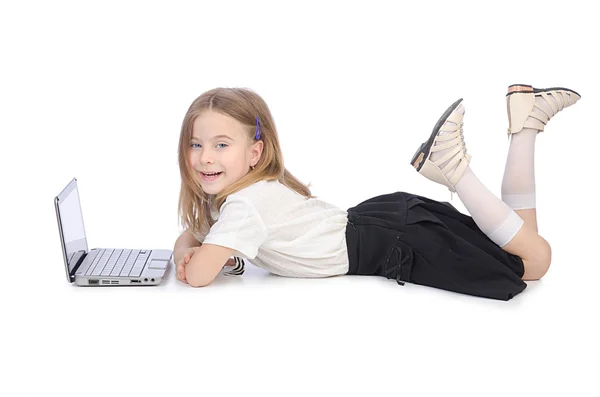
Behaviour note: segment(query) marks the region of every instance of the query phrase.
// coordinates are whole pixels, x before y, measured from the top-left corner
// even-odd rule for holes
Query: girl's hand
[[[235,266],[236,263],[234,258],[229,258],[225,264],[224,266]]]
[[[186,250],[182,258],[176,265],[176,276],[177,280],[181,281],[188,284],[185,273],[185,267],[189,262],[199,247],[192,247]]]
[[[176,276],[177,280],[181,281],[188,284],[186,278],[185,267],[189,262],[196,251],[200,247],[192,247],[185,252],[181,260],[176,265]],[[236,266],[235,258],[229,258],[227,262],[223,266]]]

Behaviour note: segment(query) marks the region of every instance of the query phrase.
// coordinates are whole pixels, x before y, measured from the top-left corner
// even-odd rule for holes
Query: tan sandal
[[[461,98],[451,105],[444,113],[438,121],[435,126],[428,141],[421,144],[411,161],[412,166],[420,173],[427,178],[448,187],[451,192],[455,192],[455,186],[469,164],[471,157],[466,151],[463,134],[462,121],[464,115],[454,111],[458,108],[463,99]],[[431,153],[448,149],[448,153],[434,161],[430,160]],[[445,175],[455,166],[457,167],[449,179]],[[455,126],[445,125],[447,121],[455,123]],[[452,133],[445,135],[438,135],[442,131]],[[447,161],[448,162],[443,169],[439,167]]]
[[[538,133],[544,130],[544,127],[553,116],[563,109],[570,106],[578,101],[581,97],[578,93],[570,89],[559,87],[540,89],[535,88],[529,85],[515,84],[508,87],[507,100],[507,109],[509,121],[508,136],[512,134],[520,132],[523,128],[530,128],[538,130]],[[536,97],[541,97],[543,100],[542,105],[536,104]]]

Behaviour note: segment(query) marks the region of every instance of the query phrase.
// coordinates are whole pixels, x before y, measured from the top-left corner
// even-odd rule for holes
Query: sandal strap
[[[450,135],[445,135],[450,138],[448,139],[437,139],[437,136],[434,140],[434,144],[431,148],[430,151],[435,152],[448,149],[456,145],[456,144],[455,140],[460,139],[460,135],[458,132]],[[448,142],[437,144],[436,143],[441,141],[441,142],[446,141]]]
[[[463,123],[461,122],[455,126],[449,126],[444,129],[440,127],[440,132],[450,132],[449,134],[437,135],[434,139],[434,144],[429,151],[435,152],[453,147],[456,144],[455,139],[462,139],[462,129]],[[438,142],[444,142],[446,143],[436,144]]]
[[[457,129],[450,133],[449,134],[439,135],[434,138],[436,142],[441,142],[448,141],[452,140],[456,138],[461,134],[460,130]],[[440,132],[448,132],[450,131],[444,130],[440,130]]]
[[[523,128],[530,128],[538,130],[543,130],[545,126],[549,120],[549,117],[543,112],[536,107],[529,116],[524,125]]]
[[[449,164],[452,163],[452,165],[456,163],[456,158],[460,158],[460,156],[456,156],[462,151],[463,151],[463,148],[461,144],[455,146],[452,150],[450,150],[442,157],[433,162],[438,168],[447,161],[453,159]],[[447,172],[451,166],[446,165],[442,171]]]
[[[469,164],[471,159],[471,155],[465,153],[464,157],[460,158],[461,162],[457,167],[449,181],[452,186],[455,186],[458,181],[463,174],[465,170]]]
[[[442,157],[432,162],[438,168],[447,161],[449,162],[440,170],[445,175],[460,161],[464,162],[465,155],[467,155],[463,132],[463,123],[456,119],[456,126],[450,126],[445,127],[449,130],[455,131],[449,134],[436,136],[434,143],[430,151],[435,152],[442,150],[449,150]],[[464,170],[462,167],[467,167],[459,164],[452,176],[456,175],[456,171],[460,168],[462,169],[458,175],[460,176]],[[445,143],[437,145],[435,143],[439,141],[445,142]]]
[[[460,161],[462,160],[466,153],[465,149],[461,146],[457,146],[457,147],[453,152],[455,153],[453,158],[446,164],[442,170],[443,173],[446,174]]]

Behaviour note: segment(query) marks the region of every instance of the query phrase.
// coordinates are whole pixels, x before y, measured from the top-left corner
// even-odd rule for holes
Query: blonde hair
[[[220,87],[205,92],[193,101],[184,117],[181,129],[178,151],[178,159],[182,182],[178,207],[181,225],[185,229],[189,228],[191,232],[206,235],[211,227],[215,222],[210,214],[212,209],[219,210],[229,195],[234,193],[261,180],[277,180],[284,185],[309,199],[317,197],[311,195],[309,187],[301,182],[285,169],[277,132],[271,113],[265,101],[256,93],[248,89],[240,88],[226,88]],[[192,176],[195,171],[190,170],[188,159],[194,120],[206,110],[216,111],[229,116],[235,119],[247,128],[247,132],[250,142],[254,141],[257,116],[260,122],[263,145],[262,155],[253,169],[237,181],[216,195],[210,195],[204,192],[199,183]]]

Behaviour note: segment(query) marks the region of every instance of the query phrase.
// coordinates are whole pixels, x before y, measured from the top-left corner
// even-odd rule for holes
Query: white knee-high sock
[[[519,132],[512,135],[510,144],[501,188],[502,200],[506,203],[513,209],[527,209],[536,207],[535,175],[534,168],[534,162],[535,142],[538,131],[533,129],[524,129]]]
[[[484,186],[472,171],[470,167],[467,167],[459,182],[455,186],[456,192],[477,225],[491,240],[501,247],[507,244],[523,226],[524,222],[507,204],[498,198],[488,189]]]

